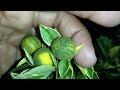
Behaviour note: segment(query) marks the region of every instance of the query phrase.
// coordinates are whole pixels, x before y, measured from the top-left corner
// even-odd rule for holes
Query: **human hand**
[[[0,15],[0,76],[4,74],[14,63],[16,60],[19,53],[20,55],[19,50],[19,46],[21,41],[24,36],[28,34],[32,26],[33,21],[34,17],[34,13],[33,11],[29,12],[25,11],[27,12],[21,11],[22,12],[16,11],[18,12],[14,11],[13,12],[9,11],[4,11],[2,12],[1,10]]]
[[[31,32],[30,31],[32,27],[35,27],[40,24],[43,24],[47,26],[54,27],[58,28],[59,31],[62,35],[70,37],[75,41],[76,45],[77,45],[83,42],[84,46],[80,51],[75,57],[75,60],[80,66],[85,67],[89,67],[93,66],[96,62],[96,58],[91,38],[87,30],[82,24],[76,17],[72,15],[73,14],[76,15],[81,16],[79,17],[85,18],[89,17],[89,15],[87,11],[85,15],[84,13],[86,12],[70,12],[68,13],[64,12],[50,12],[24,11],[16,11],[10,12],[6,11],[4,12],[0,12],[0,52],[0,63],[1,75],[2,75],[13,65],[17,58],[20,54],[19,51],[19,47],[20,43],[24,36]],[[91,20],[99,24],[101,24],[107,26],[118,25],[116,24],[120,23],[115,21],[118,19],[112,20],[111,21],[114,24],[110,24],[106,25],[108,23],[98,23],[103,19],[97,20],[99,19],[94,19],[95,17],[98,18],[100,17],[99,14],[98,15],[96,11],[96,16],[94,13],[90,20]],[[118,17],[119,20],[120,16],[120,14]],[[113,22],[117,22],[116,23],[115,25]],[[69,13],[73,13],[72,14],[69,14]],[[111,18],[107,19],[110,20]],[[81,15],[78,15],[79,14]]]

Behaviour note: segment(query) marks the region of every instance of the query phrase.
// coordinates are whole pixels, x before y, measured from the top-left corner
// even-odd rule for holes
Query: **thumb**
[[[68,12],[79,17],[88,19],[100,25],[107,27],[112,27],[116,26],[120,24],[120,11],[70,11]]]
[[[40,24],[40,23],[45,25],[58,28],[59,32],[64,36],[67,36],[71,38],[75,41],[76,45],[76,46],[82,43],[83,43],[83,47],[81,49],[76,55],[74,59],[75,59],[76,63],[83,67],[89,67],[93,66],[96,62],[96,57],[95,52],[93,47],[92,42],[90,35],[88,31],[84,26],[76,17],[71,14],[64,12],[37,12],[40,14],[36,14],[36,19],[34,23],[36,24],[35,26]]]

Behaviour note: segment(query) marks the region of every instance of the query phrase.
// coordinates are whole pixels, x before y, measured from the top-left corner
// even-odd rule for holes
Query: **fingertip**
[[[76,63],[82,67],[84,68],[88,68],[94,66],[96,64],[97,60],[96,56],[92,53],[87,54],[87,52],[84,56],[83,53],[79,53],[74,57],[76,58],[74,58]]]
[[[81,67],[86,68],[93,66],[94,66],[97,60],[95,53],[95,52],[92,42],[91,38],[89,34],[86,30],[82,30],[82,31],[77,32],[72,39],[75,41],[76,45],[78,45],[82,43],[83,45],[79,52],[76,54],[74,58],[76,63],[81,66]]]

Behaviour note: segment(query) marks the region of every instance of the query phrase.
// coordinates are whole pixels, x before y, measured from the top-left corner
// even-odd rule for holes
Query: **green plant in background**
[[[39,36],[29,35],[28,36],[24,38],[23,42],[21,44],[23,49],[25,53],[25,55],[21,61],[20,59],[20,61],[15,68],[11,70],[10,74],[13,79],[99,79],[99,78],[96,71],[95,72],[94,67],[87,68],[83,68],[78,65],[74,62],[73,58],[78,51],[82,48],[83,44],[81,44],[77,46],[75,46],[75,43],[70,38],[61,36],[59,32],[58,32],[56,28],[54,30],[53,28],[42,25],[39,26],[40,34],[40,38]],[[113,54],[110,55],[113,56]]]
[[[97,64],[95,65],[95,69],[102,78],[109,79],[120,79],[120,72],[119,74],[120,70],[120,45],[113,45],[112,40],[111,41],[108,37],[104,36],[101,36],[97,39],[98,47],[96,47],[97,51],[99,55]]]

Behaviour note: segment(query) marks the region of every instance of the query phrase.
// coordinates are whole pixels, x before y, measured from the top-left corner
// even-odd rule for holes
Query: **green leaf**
[[[15,79],[47,79],[51,73],[41,74],[40,75],[38,74],[27,75],[29,76],[27,77],[28,76],[18,75],[15,73],[11,73],[12,78]]]
[[[79,72],[78,71],[78,76],[77,74],[76,79],[87,79],[89,78],[85,76]]]
[[[27,69],[23,70],[20,74],[23,74],[29,71],[31,69]]]
[[[11,72],[10,74],[13,79],[16,79],[16,77],[18,74],[19,73],[15,73]]]
[[[89,79],[93,79],[94,69],[93,67],[87,68],[83,68],[78,65],[75,63],[75,64],[80,70],[83,75],[88,77]]]
[[[108,53],[111,58],[115,58],[117,56],[120,49],[120,46],[114,46],[114,47],[110,49],[109,53]]]
[[[67,60],[61,60],[58,64],[58,70],[61,78],[63,78],[64,75],[68,72],[69,68],[69,61]]]
[[[22,64],[24,65],[21,65],[11,70],[10,72],[18,72],[22,70],[26,69],[30,67],[30,65],[26,64]]]
[[[76,49],[76,53],[75,53],[76,55],[83,46],[83,44],[78,45],[75,49]]]
[[[93,78],[94,79],[99,79],[99,77],[96,71],[94,71]]]
[[[38,66],[33,68],[27,72],[21,73],[18,75],[14,73],[11,73],[11,75],[13,78],[14,79],[47,79],[48,76],[54,71],[55,71],[55,68],[53,66],[47,65],[40,65],[42,66]]]
[[[25,51],[26,57],[29,59],[27,60],[26,58],[27,63],[31,66],[34,66],[34,63],[31,55],[24,49],[23,50]]]
[[[52,41],[56,38],[59,37],[61,37],[60,33],[55,29],[42,25],[39,25],[39,28],[41,36],[44,42],[49,46],[50,46]]]
[[[111,64],[107,62],[102,64],[102,68],[107,69],[112,69],[117,68]]]
[[[117,64],[116,67],[119,68],[120,68],[120,64]]]
[[[102,52],[105,57],[106,59],[107,57],[108,53],[112,45],[111,40],[110,40],[106,37],[104,36],[102,36],[98,39],[97,40],[98,44],[102,51]]]
[[[27,58],[24,58],[21,60],[20,61],[17,65],[16,67],[17,67],[24,64],[24,62],[25,64],[27,60],[25,59]]]
[[[81,67],[75,62],[73,63],[80,69],[81,73],[85,76],[85,70]]]
[[[70,62],[69,63],[69,69],[66,74],[61,78],[64,79],[72,79],[73,77],[73,72],[74,74],[73,68]]]
[[[56,59],[52,53],[50,52],[51,57],[56,68],[57,68],[57,63]]]
[[[69,69],[71,70],[71,78],[73,78],[74,70],[72,65],[70,61],[69,63],[70,67]]]
[[[93,67],[89,67],[91,68],[86,68],[86,73],[85,71],[86,75],[87,76],[91,79],[93,79],[94,69]]]
[[[52,79],[53,78],[53,74],[52,73],[46,78],[48,79]]]
[[[70,68],[67,72],[61,79],[72,79],[72,70]]]

